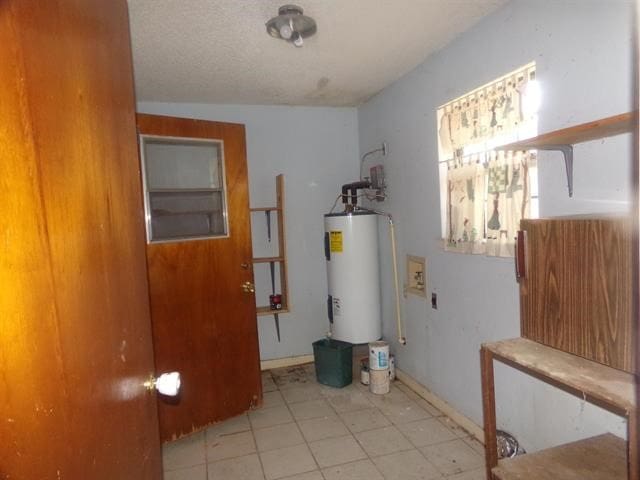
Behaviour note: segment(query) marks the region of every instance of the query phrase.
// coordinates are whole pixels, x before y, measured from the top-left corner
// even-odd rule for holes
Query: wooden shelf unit
[[[632,132],[638,128],[638,112],[634,111],[597,120],[550,132],[520,141],[497,147],[496,150],[507,151],[538,150],[550,150],[561,151],[564,155],[567,178],[567,184],[570,198],[573,194],[573,145],[586,142]]]
[[[284,191],[284,174],[279,174],[276,178],[276,206],[258,207],[249,208],[252,213],[260,212],[269,214],[274,211],[276,215],[278,242],[278,252],[277,256],[271,257],[256,257],[252,259],[252,264],[261,264],[268,263],[273,270],[275,263],[279,265],[280,293],[282,300],[282,308],[278,310],[272,310],[269,305],[263,306],[259,304],[256,308],[256,313],[258,317],[263,316],[273,316],[275,321],[278,341],[280,341],[279,315],[285,313],[289,313],[291,309],[288,288],[287,264],[286,249],[284,207],[285,196]],[[271,221],[270,215],[267,220]]]
[[[620,479],[639,480],[640,466],[636,449],[629,447],[637,444],[637,411],[635,397],[635,375],[552,348],[524,338],[506,340],[483,344],[481,350],[482,388],[487,479],[503,480],[552,478],[556,480],[616,480]],[[592,438],[512,459],[503,459],[498,463],[496,436],[496,420],[493,360],[497,360],[587,401],[626,418],[629,442],[613,439],[606,435]],[[594,446],[607,447],[597,456],[602,468],[590,469],[592,476],[580,475],[584,466],[590,464]],[[614,443],[627,454],[606,454],[614,449]]]

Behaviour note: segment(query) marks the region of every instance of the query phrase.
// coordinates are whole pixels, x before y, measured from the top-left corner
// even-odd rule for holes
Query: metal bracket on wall
[[[280,330],[279,319],[279,314],[275,313],[273,315],[274,317],[275,325],[278,341],[279,343],[281,340]]]
[[[539,145],[535,147],[537,150],[554,151],[560,151],[563,153],[567,180],[568,195],[571,197],[573,196],[573,146],[568,144],[551,144],[549,145]]]

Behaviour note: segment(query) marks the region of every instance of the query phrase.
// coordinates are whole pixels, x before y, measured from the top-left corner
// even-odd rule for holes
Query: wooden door
[[[633,341],[634,323],[632,315],[632,294],[631,233],[630,222],[623,218],[566,218],[556,219],[522,220],[521,227],[525,236],[524,251],[526,259],[526,272],[520,282],[521,314],[521,332],[523,337],[629,372],[633,372]]]
[[[138,128],[144,150],[145,136],[160,138],[215,140],[222,145],[228,228],[226,236],[147,243],[147,255],[155,357],[157,370],[177,370],[181,372],[183,384],[179,398],[171,402],[159,399],[159,413],[161,437],[163,441],[179,437],[246,411],[262,402],[256,316],[254,294],[243,290],[244,284],[253,282],[248,188],[244,125],[138,114]]]
[[[134,95],[126,0],[69,0],[10,0],[0,2],[0,245],[0,479],[34,479],[148,480],[161,478],[160,447],[155,396],[144,389],[143,383],[153,371],[153,362],[136,139]]]

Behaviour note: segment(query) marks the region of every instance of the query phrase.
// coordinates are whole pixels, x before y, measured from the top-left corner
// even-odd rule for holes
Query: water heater
[[[370,212],[357,211],[349,212],[325,214],[325,254],[327,261],[328,295],[327,306],[332,338],[356,344],[366,343],[380,339],[382,334],[380,295],[380,275],[379,268],[377,215]]]

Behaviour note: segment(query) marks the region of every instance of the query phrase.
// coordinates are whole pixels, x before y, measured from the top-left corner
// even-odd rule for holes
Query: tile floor
[[[390,393],[382,396],[371,394],[365,386],[355,383],[340,390],[317,384],[313,364],[303,366],[263,372],[264,403],[263,407],[209,428],[205,431],[165,445],[163,452],[165,480],[429,480],[437,479],[456,480],[484,480],[483,447],[466,432],[399,381],[393,383]]]

